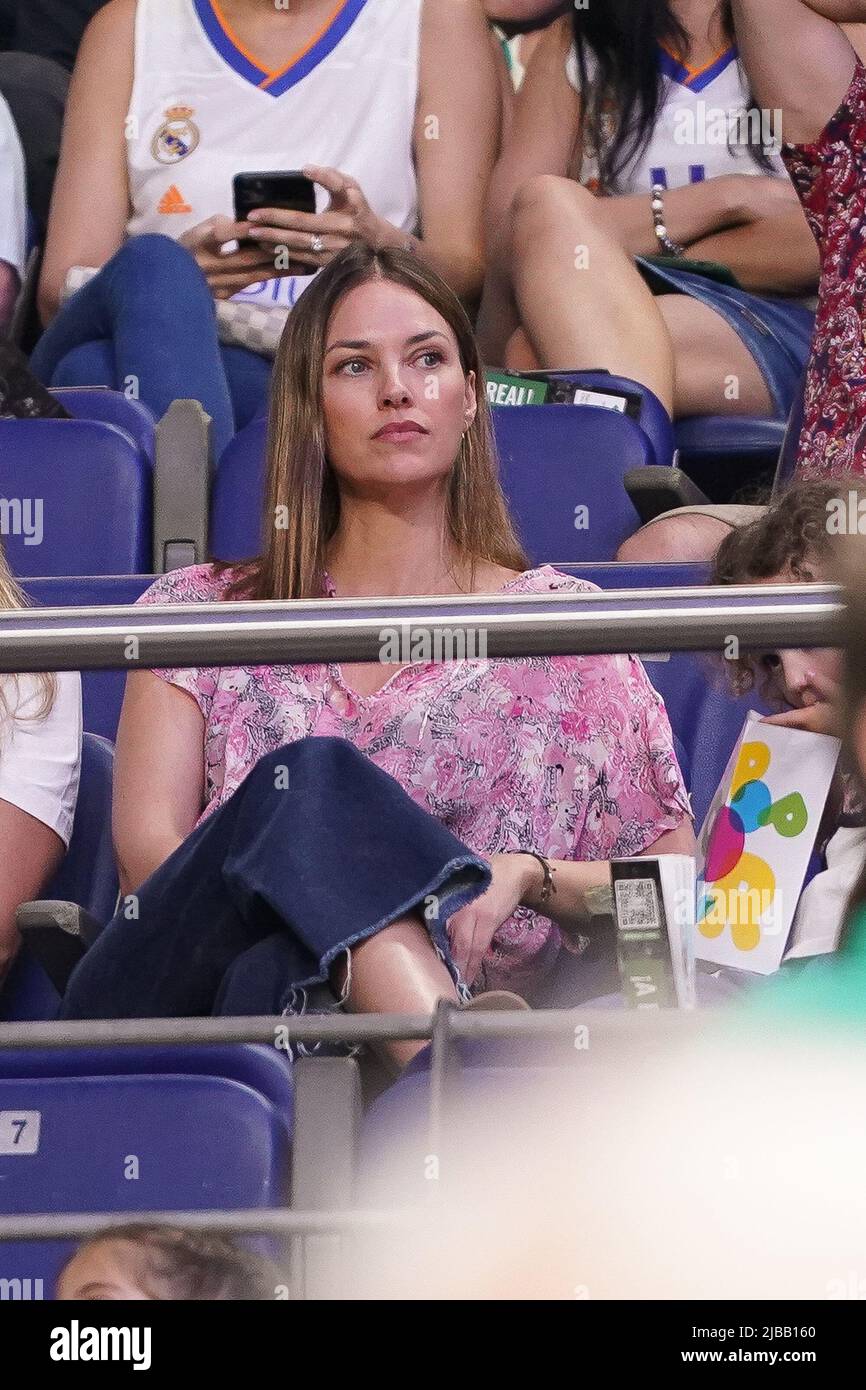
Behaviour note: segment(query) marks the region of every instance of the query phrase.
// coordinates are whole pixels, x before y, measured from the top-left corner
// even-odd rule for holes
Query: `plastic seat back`
[[[145,572],[149,569],[152,538],[152,466],[144,451],[127,432],[114,425],[81,420],[30,420],[0,419],[0,527],[8,562],[15,576],[88,574],[107,575]]]
[[[223,453],[217,467],[212,491],[210,525],[210,550],[213,555],[223,560],[234,561],[249,559],[260,553],[262,547],[263,517],[262,501],[265,487],[265,453],[267,422],[260,418],[238,433]]]
[[[556,406],[500,408],[493,411],[502,485],[522,541],[532,564],[612,560],[619,545],[638,528],[639,520],[622,484],[627,471],[653,462],[649,441],[637,423],[617,412],[595,407]]]
[[[132,438],[152,464],[155,456],[155,437],[156,419],[153,413],[142,401],[128,397],[125,393],[104,387],[69,387],[52,389],[52,393],[65,407],[74,418],[113,425],[123,430]]]

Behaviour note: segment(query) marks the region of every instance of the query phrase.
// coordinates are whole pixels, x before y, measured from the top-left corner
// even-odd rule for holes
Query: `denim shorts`
[[[815,316],[813,311],[797,300],[762,296],[709,279],[702,275],[637,258],[637,265],[655,294],[687,294],[707,305],[728,322],[753,357],[767,385],[776,418],[786,420],[798,392],[810,353]]]

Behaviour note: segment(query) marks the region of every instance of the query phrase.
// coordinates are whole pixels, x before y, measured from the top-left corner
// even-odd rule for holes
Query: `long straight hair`
[[[1,544],[0,547],[0,610],[19,610],[29,606],[26,597],[9,570]],[[56,691],[56,681],[52,674],[41,674],[36,678],[41,694],[39,703],[28,717],[39,719],[46,717],[52,707]],[[10,691],[18,691],[18,676],[0,676],[0,735],[2,735],[3,727],[13,715],[13,702],[10,698]]]
[[[499,483],[491,419],[477,344],[468,318],[460,302],[443,280],[417,256],[396,247],[376,251],[360,242],[345,249],[319,274],[292,310],[276,358],[272,384],[267,451],[267,478],[263,554],[243,568],[226,592],[226,599],[297,599],[322,597],[327,547],[340,525],[340,498],[337,480],[327,455],[322,398],[323,365],[329,324],[339,303],[354,288],[375,279],[391,281],[419,295],[446,321],[455,334],[464,375],[475,373],[478,396],[476,417],[464,436],[449,479],[446,514],[447,538],[473,574],[476,563],[486,561],[522,571],[528,563],[514,531]]]
[[[691,37],[674,12],[670,0],[593,0],[584,8],[572,8],[572,27],[582,101],[582,116],[575,149],[575,163],[580,163],[580,152],[587,147],[597,151],[602,190],[611,193],[619,191],[621,178],[648,147],[664,103],[665,83],[658,61],[658,47],[661,43],[682,58],[688,58]],[[735,37],[731,0],[719,0],[719,10],[726,38],[733,44]],[[770,165],[761,147],[749,146],[753,159],[765,169]],[[609,117],[610,108],[616,113],[612,130]]]

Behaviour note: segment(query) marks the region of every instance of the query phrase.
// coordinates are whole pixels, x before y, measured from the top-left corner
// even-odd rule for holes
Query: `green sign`
[[[487,393],[488,401],[491,406],[507,406],[540,405],[546,401],[549,387],[547,382],[514,376],[497,372],[488,372],[487,377]]]

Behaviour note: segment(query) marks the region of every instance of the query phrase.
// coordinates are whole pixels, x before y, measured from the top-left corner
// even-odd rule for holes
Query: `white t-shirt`
[[[56,676],[56,695],[50,711],[44,718],[36,717],[43,701],[43,688],[34,675],[21,675],[14,684],[12,678],[4,677],[4,694],[14,718],[3,717],[0,727],[0,799],[26,812],[55,832],[67,847],[71,836],[79,784],[82,738],[82,707],[80,675],[76,672],[63,672]]]
[[[0,260],[9,264],[22,276],[26,260],[27,244],[27,201],[24,157],[21,144],[11,112],[4,98],[0,94]]]
[[[848,902],[862,868],[866,851],[866,827],[844,827],[837,830],[827,844],[825,851],[826,869],[816,875],[802,892],[794,919],[790,941],[785,960],[831,953],[837,949],[842,930],[848,915]]]

